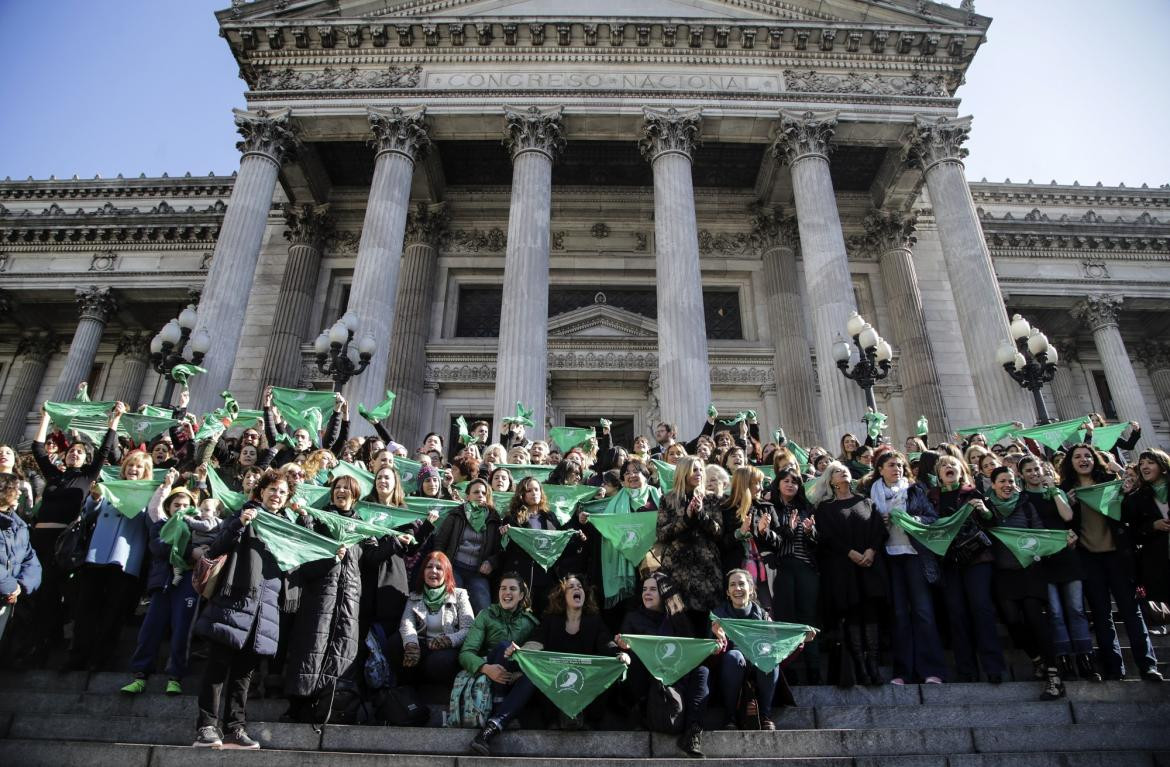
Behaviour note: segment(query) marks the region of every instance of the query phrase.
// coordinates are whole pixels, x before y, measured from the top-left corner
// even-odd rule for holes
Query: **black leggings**
[[[1033,596],[1015,599],[997,599],[996,603],[1002,620],[1007,628],[1014,645],[1028,654],[1029,658],[1042,658],[1048,666],[1055,666],[1055,659],[1052,647],[1052,635],[1046,602]]]

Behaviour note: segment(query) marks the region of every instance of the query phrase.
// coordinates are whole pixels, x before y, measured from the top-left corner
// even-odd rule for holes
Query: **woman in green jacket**
[[[459,660],[461,667],[471,673],[481,673],[492,679],[493,697],[500,698],[507,694],[508,688],[520,675],[517,665],[510,659],[513,652],[531,636],[538,624],[538,620],[531,610],[528,585],[516,572],[508,572],[501,577],[497,595],[497,602],[477,615],[462,646]]]

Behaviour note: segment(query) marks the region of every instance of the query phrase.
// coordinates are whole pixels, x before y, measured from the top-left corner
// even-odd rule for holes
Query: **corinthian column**
[[[391,340],[390,357],[394,362],[389,371],[388,388],[396,393],[395,405],[390,415],[390,433],[407,445],[420,444],[422,433],[422,403],[426,358],[425,347],[430,335],[430,325],[438,247],[446,236],[449,217],[445,203],[434,205],[419,203],[407,217],[401,280],[399,284],[393,335]]]
[[[543,437],[545,430],[546,400],[548,284],[551,207],[551,174],[553,162],[565,144],[561,119],[563,108],[558,106],[550,109],[505,107],[505,143],[512,157],[513,171],[506,253],[494,403],[494,423],[497,429],[504,418],[514,413],[517,400],[533,410],[534,438]]]
[[[761,250],[765,294],[771,335],[775,349],[774,364],[775,387],[773,393],[779,396],[779,424],[790,438],[802,445],[816,445],[820,440],[816,399],[816,382],[813,368],[808,362],[809,348],[796,264],[796,250],[799,244],[799,234],[795,217],[787,216],[778,208],[772,211],[756,210],[753,216],[753,239]]]
[[[236,146],[242,153],[240,168],[234,184],[198,309],[199,325],[210,337],[211,345],[202,363],[208,373],[191,378],[190,410],[196,413],[207,412],[220,403],[220,395],[230,384],[250,293],[280,167],[295,152],[295,139],[289,123],[289,109],[249,112],[234,109],[236,127],[243,139]]]
[[[804,270],[805,292],[811,317],[821,396],[820,443],[835,443],[842,433],[857,430],[864,409],[860,389],[838,371],[831,352],[836,337],[844,333],[850,316],[856,309],[846,249],[830,173],[828,156],[832,148],[830,142],[837,124],[837,112],[795,113],[782,111],[772,150],[778,160],[790,166]]]
[[[676,109],[660,110],[644,108],[644,121],[639,146],[643,157],[651,163],[654,179],[656,284],[657,296],[658,361],[661,419],[676,424],[680,435],[698,434],[705,420],[706,409],[712,398],[692,174],[692,155],[699,142],[701,110],[697,108],[680,112]]]
[[[22,362],[11,392],[6,398],[6,408],[3,423],[0,427],[0,443],[14,445],[23,440],[27,428],[27,416],[36,404],[36,397],[41,388],[49,359],[58,349],[59,345],[55,336],[48,330],[25,335],[19,342],[17,355]]]
[[[1086,415],[1080,405],[1080,397],[1075,393],[1073,383],[1073,367],[1078,363],[1077,344],[1074,338],[1052,340],[1052,345],[1057,349],[1059,360],[1051,385],[1051,393],[1059,420],[1069,420]]]
[[[971,118],[925,117],[915,116],[914,127],[905,151],[906,160],[923,171],[953,292],[968,362],[983,422],[997,422],[1024,419],[1030,411],[1027,395],[1003,370],[996,358],[998,346],[1011,339],[1008,320],[998,282],[965,176],[962,160],[968,153],[962,146],[970,130]]]
[[[898,363],[908,415],[913,420],[919,415],[925,415],[932,430],[928,443],[945,439],[950,432],[944,407],[941,389],[927,332],[924,310],[912,256],[916,218],[888,211],[873,211],[865,220],[867,245],[878,257],[887,307],[892,321],[894,339],[901,352]]]
[[[1170,342],[1162,341],[1147,341],[1143,347],[1140,356],[1146,366],[1162,416],[1164,423],[1170,423]]]
[[[127,403],[128,407],[132,408],[139,404],[142,390],[149,367],[149,349],[150,335],[140,331],[131,331],[123,334],[119,341],[117,353],[121,361],[121,377],[113,395],[113,399]]]
[[[415,163],[430,148],[424,120],[425,106],[412,108],[368,109],[369,121],[374,137],[371,141],[376,150],[375,168],[356,261],[348,307],[358,318],[361,335],[371,335],[379,342],[367,369],[348,383],[347,392],[355,412],[359,403],[371,408],[383,400],[390,362],[389,355],[406,218]],[[369,433],[370,427],[362,419],[353,420],[354,433]]]
[[[1072,311],[1073,316],[1085,324],[1092,333],[1118,418],[1122,421],[1136,421],[1141,427],[1143,435],[1137,447],[1155,444],[1155,437],[1151,420],[1128,353],[1121,337],[1118,325],[1118,317],[1122,304],[1122,297],[1118,295],[1097,295],[1088,297],[1076,305]]]
[[[109,287],[92,286],[74,291],[80,307],[80,318],[65,363],[54,390],[53,399],[59,401],[74,399],[79,384],[87,379],[92,369],[98,348],[108,320],[117,308]]]
[[[319,272],[322,242],[332,225],[328,205],[286,205],[284,211],[287,228],[283,234],[289,243],[288,255],[273,320],[272,338],[266,353],[260,377],[261,390],[268,384],[285,387],[295,386],[301,377],[301,346],[310,330],[307,326],[312,307],[313,295]]]

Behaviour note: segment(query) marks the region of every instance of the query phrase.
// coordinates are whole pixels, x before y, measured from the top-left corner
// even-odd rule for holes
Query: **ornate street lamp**
[[[1037,328],[1033,327],[1019,314],[1015,314],[1010,325],[1010,331],[1015,344],[1005,341],[997,350],[997,361],[1020,386],[1032,392],[1039,425],[1051,422],[1041,391],[1044,384],[1053,381],[1058,360],[1058,353],[1054,346],[1050,345],[1046,336]]]
[[[368,333],[363,336],[356,348],[351,343],[358,329],[358,320],[352,312],[347,312],[336,323],[327,330],[323,330],[314,343],[317,367],[321,373],[330,377],[334,382],[334,392],[340,392],[352,377],[362,374],[367,367],[376,348],[376,339]]]
[[[153,369],[168,381],[163,396],[163,405],[170,406],[176,380],[172,374],[175,367],[181,364],[200,364],[211,345],[210,335],[202,329],[192,334],[198,320],[197,312],[194,304],[189,304],[177,317],[170,320],[150,342],[151,363]],[[190,340],[191,359],[187,359],[183,354]]]
[[[889,372],[892,356],[892,348],[889,343],[880,337],[874,328],[861,317],[857,312],[853,312],[847,324],[846,330],[860,354],[858,360],[850,370],[849,365],[852,355],[852,349],[841,335],[833,346],[832,353],[838,367],[846,377],[856,382],[865,392],[867,405],[876,412],[877,406],[873,391],[875,383],[886,378]]]

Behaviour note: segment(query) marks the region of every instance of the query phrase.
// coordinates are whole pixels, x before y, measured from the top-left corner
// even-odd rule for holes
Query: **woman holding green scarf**
[[[1065,696],[1065,692],[1053,650],[1051,627],[1046,616],[1047,588],[1042,569],[1034,565],[1025,568],[999,537],[992,536],[994,563],[993,591],[1001,619],[1007,628],[1015,646],[1027,653],[1033,664],[1033,678],[1046,680],[1041,700],[1054,700]],[[1018,492],[1013,471],[1000,465],[990,472],[991,491],[986,498],[987,511],[980,514],[988,526],[1021,529],[1042,529],[1043,525],[1029,498],[1030,494]],[[1069,531],[1070,545],[1076,536]]]
[[[1170,507],[1168,503],[1168,480],[1170,476],[1170,455],[1157,448],[1140,452],[1138,463],[1138,487],[1122,501],[1122,517],[1136,532],[1143,545],[1138,554],[1139,581],[1146,589],[1146,598],[1153,601],[1170,602]]]
[[[456,584],[467,590],[473,610],[478,614],[487,609],[491,603],[490,586],[492,575],[498,570],[500,559],[500,520],[493,505],[491,490],[484,479],[473,479],[465,490],[467,501],[447,514],[436,533],[435,550],[443,552],[453,564]]]
[[[527,477],[519,481],[499,531],[502,538],[506,537],[510,526],[525,528],[552,531],[565,529],[549,509],[547,497],[540,482],[533,477]],[[531,586],[532,593],[539,594],[545,593],[552,587],[554,575],[563,571],[559,562],[553,565],[553,574],[549,573],[518,545],[508,545],[502,549],[499,563],[501,571],[519,573]],[[579,536],[584,537],[584,533],[579,531]],[[538,604],[538,615],[541,608]]]
[[[457,588],[450,560],[441,551],[433,551],[424,558],[416,589],[409,597],[399,628],[399,636],[403,650],[401,681],[407,684],[427,684],[450,685],[459,669],[458,655],[472,625],[474,617],[466,589]]]
[[[495,700],[502,700],[521,675],[515,662],[511,660],[512,653],[532,636],[538,625],[538,620],[532,611],[528,586],[518,574],[510,572],[501,575],[496,602],[477,614],[464,642],[459,657],[460,666],[470,674],[485,674],[492,681],[492,695]]]

